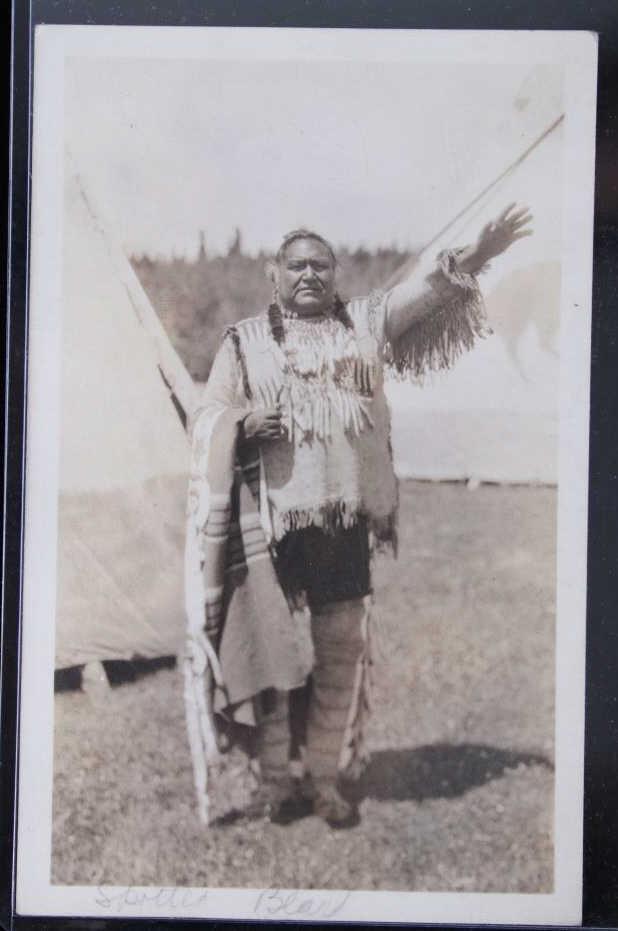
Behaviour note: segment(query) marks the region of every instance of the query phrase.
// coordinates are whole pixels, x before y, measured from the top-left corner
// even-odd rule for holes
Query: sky
[[[127,253],[195,257],[202,229],[211,255],[227,250],[238,226],[246,250],[275,251],[284,233],[301,225],[315,228],[338,246],[374,248],[394,244],[403,249],[419,249],[562,114],[561,71],[556,65],[354,61],[132,59],[72,58],[66,66],[65,137],[69,171],[77,172],[108,232],[117,238]],[[394,385],[390,395],[395,413],[394,438],[399,463],[423,475],[422,450],[442,464],[452,455],[405,426],[416,409],[507,412],[504,431],[515,424],[511,440],[496,432],[493,419],[470,422],[453,448],[470,455],[495,447],[497,460],[522,478],[554,476],[556,419],[558,359],[539,344],[539,331],[526,320],[553,313],[539,285],[537,307],[522,306],[524,375],[514,365],[498,320],[490,319],[498,338],[487,341],[447,375],[430,380],[421,391]],[[563,132],[558,127],[527,160],[431,248],[468,244],[483,225],[512,201],[528,204],[534,213],[534,235],[515,244],[482,278],[485,295],[524,267],[543,279],[543,269],[562,260]],[[515,454],[521,459],[519,473],[513,464]]]
[[[209,252],[225,251],[238,225],[248,251],[275,250],[284,232],[301,225],[314,227],[338,245],[417,247],[428,239],[539,135],[561,112],[561,71],[555,66],[496,64],[330,61],[227,61],[73,58],[66,68],[65,139],[71,163],[79,172],[127,252],[195,256],[199,230],[204,230]],[[463,227],[453,233],[467,242],[487,219],[512,200],[530,204],[535,215],[535,236],[513,248],[515,265],[559,256],[562,136],[558,129]]]

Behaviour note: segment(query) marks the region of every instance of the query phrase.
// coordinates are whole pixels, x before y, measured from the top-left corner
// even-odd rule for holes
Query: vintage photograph
[[[254,890],[253,898],[216,915],[261,918],[362,918],[354,893],[429,893],[427,913],[405,898],[381,899],[384,920],[471,920],[461,892],[492,900],[487,916],[504,921],[578,920],[581,847],[588,350],[596,48],[585,34],[418,33],[300,30],[160,30],[154,43],[143,29],[39,28],[36,38],[29,400],[30,509],[27,514],[23,676],[45,693],[38,737],[30,731],[35,699],[25,686],[21,741],[37,740],[42,764],[36,805],[24,813],[21,850],[34,843],[36,811],[50,815],[40,874],[61,911],[76,890],[91,889],[92,914],[149,914],[149,905],[209,911],[195,890]],[[38,751],[22,749],[22,779],[33,785],[38,776],[25,769]]]

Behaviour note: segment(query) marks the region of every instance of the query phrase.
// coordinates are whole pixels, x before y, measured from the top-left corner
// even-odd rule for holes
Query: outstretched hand
[[[488,223],[481,232],[477,244],[477,251],[487,256],[486,261],[504,252],[518,239],[531,235],[533,231],[529,224],[532,219],[532,215],[528,207],[516,209],[516,203],[511,203],[499,216],[496,220]]]
[[[483,265],[504,252],[519,239],[532,235],[533,230],[530,224],[532,220],[532,215],[528,207],[522,207],[518,208],[516,203],[511,203],[497,218],[484,226],[474,246],[469,249],[468,253],[459,264],[467,271],[475,272],[481,269]]]

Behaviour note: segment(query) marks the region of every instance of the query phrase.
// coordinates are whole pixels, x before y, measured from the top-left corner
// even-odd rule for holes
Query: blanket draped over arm
[[[186,606],[188,633],[184,662],[186,714],[201,821],[208,822],[207,766],[219,758],[217,731],[220,724],[256,724],[255,699],[272,688],[288,691],[304,684],[313,666],[313,653],[307,614],[290,608],[280,587],[259,512],[259,458],[256,450],[238,448],[238,425],[247,412],[237,399],[235,362],[225,341],[213,367],[214,377],[204,396],[204,403],[194,418],[191,471],[188,500],[185,563]]]

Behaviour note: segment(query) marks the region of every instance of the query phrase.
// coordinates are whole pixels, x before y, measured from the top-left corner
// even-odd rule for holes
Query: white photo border
[[[564,924],[581,922],[588,476],[588,448],[597,37],[591,32],[563,31],[301,29],[224,27],[38,26],[35,34],[30,294],[28,352],[27,437],[21,675],[16,911],[20,915],[171,918],[335,920],[365,922]],[[285,891],[291,914],[277,908],[277,896],[258,889],[173,889],[52,885],[50,880],[53,742],[53,693],[56,566],[60,357],[64,155],[64,60],[75,56],[139,58],[278,60],[400,60],[490,63],[518,62],[563,64],[565,73],[564,222],[562,266],[556,653],[556,767],[555,771],[554,890],[551,894],[521,894],[355,891]]]

